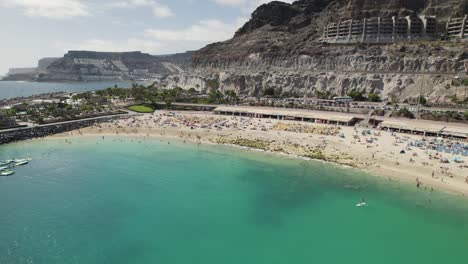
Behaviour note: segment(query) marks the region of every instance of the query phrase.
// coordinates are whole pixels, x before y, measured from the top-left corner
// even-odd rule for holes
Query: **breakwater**
[[[0,131],[0,145],[18,141],[26,140],[36,138],[40,138],[55,134],[57,134],[79,129],[92,126],[96,124],[101,123],[107,122],[128,116],[128,114],[121,114],[117,115],[77,120],[56,123],[24,128],[11,129]]]

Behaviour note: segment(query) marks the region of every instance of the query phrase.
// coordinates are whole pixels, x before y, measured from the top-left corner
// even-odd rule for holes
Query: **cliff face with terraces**
[[[413,41],[390,44],[329,44],[319,41],[328,22],[341,20],[369,18],[379,16],[383,17],[417,15],[433,15],[437,17],[439,30],[443,34],[444,23],[451,17],[460,17],[467,13],[467,0],[417,0],[413,1],[395,0],[302,0],[290,4],[274,2],[260,6],[252,15],[251,19],[235,33],[233,38],[224,42],[211,44],[194,53],[191,71],[181,74],[168,76],[165,80],[169,87],[177,86],[202,90],[212,89],[213,80],[218,80],[220,90],[234,90],[240,94],[249,95],[258,95],[267,87],[276,87],[302,95],[313,96],[319,92],[328,91],[333,94],[343,95],[352,89],[358,89],[366,93],[374,92],[379,94],[385,99],[396,98],[400,101],[408,100],[417,97],[422,83],[424,95],[433,101],[441,101],[457,93],[463,97],[457,76],[463,77],[468,68],[468,42],[459,40],[451,41]]]

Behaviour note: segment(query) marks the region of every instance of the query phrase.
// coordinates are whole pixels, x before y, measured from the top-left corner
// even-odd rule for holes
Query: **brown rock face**
[[[444,19],[451,15],[460,16],[466,12],[466,0],[351,0],[343,9],[343,18],[360,18],[378,16],[391,16],[395,15],[404,16],[412,14],[419,14],[423,13],[429,15],[434,15]]]
[[[380,45],[344,44],[338,45],[324,44],[319,41],[327,22],[343,19],[373,17],[380,16],[385,17],[427,14],[436,16],[441,25],[451,16],[460,16],[468,12],[467,0],[301,0],[290,4],[274,2],[260,6],[252,15],[251,20],[238,30],[233,39],[209,45],[193,54],[192,71],[176,78],[170,77],[166,80],[170,85],[188,88],[194,87],[207,88],[203,83],[207,80],[218,79],[222,90],[232,89],[244,94],[256,95],[266,87],[280,87],[285,91],[292,91],[305,95],[313,95],[318,91],[330,91],[337,94],[344,94],[351,89],[359,89],[365,92],[378,92],[384,99],[397,96],[403,99],[414,96],[420,82],[431,84],[427,91],[427,96],[439,101],[443,89],[455,76],[464,72],[464,66],[468,58],[468,42],[454,42],[432,41]]]
[[[191,52],[161,56],[155,56],[139,52],[105,52],[83,51],[70,51],[62,58],[56,59],[45,68],[39,75],[38,80],[41,81],[94,81],[117,80],[131,80],[141,78],[152,78],[156,76],[182,72],[190,66],[191,62]]]

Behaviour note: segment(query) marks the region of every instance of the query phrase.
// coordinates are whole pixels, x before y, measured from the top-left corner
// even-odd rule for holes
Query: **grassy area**
[[[134,105],[127,108],[132,111],[134,111],[140,113],[152,113],[156,110],[155,109],[149,106],[145,105]]]

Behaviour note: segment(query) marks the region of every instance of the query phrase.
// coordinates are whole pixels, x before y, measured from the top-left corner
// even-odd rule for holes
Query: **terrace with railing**
[[[330,23],[325,27],[322,41],[329,43],[393,43],[419,39],[426,40],[434,40],[439,39],[444,35],[449,39],[459,38],[463,40],[468,38],[467,16],[460,18],[451,18],[447,23],[445,32],[438,32],[437,25],[438,23],[436,17],[423,15],[421,16],[414,16],[398,17],[394,16],[390,18],[382,17],[365,18],[358,20],[344,20]]]

